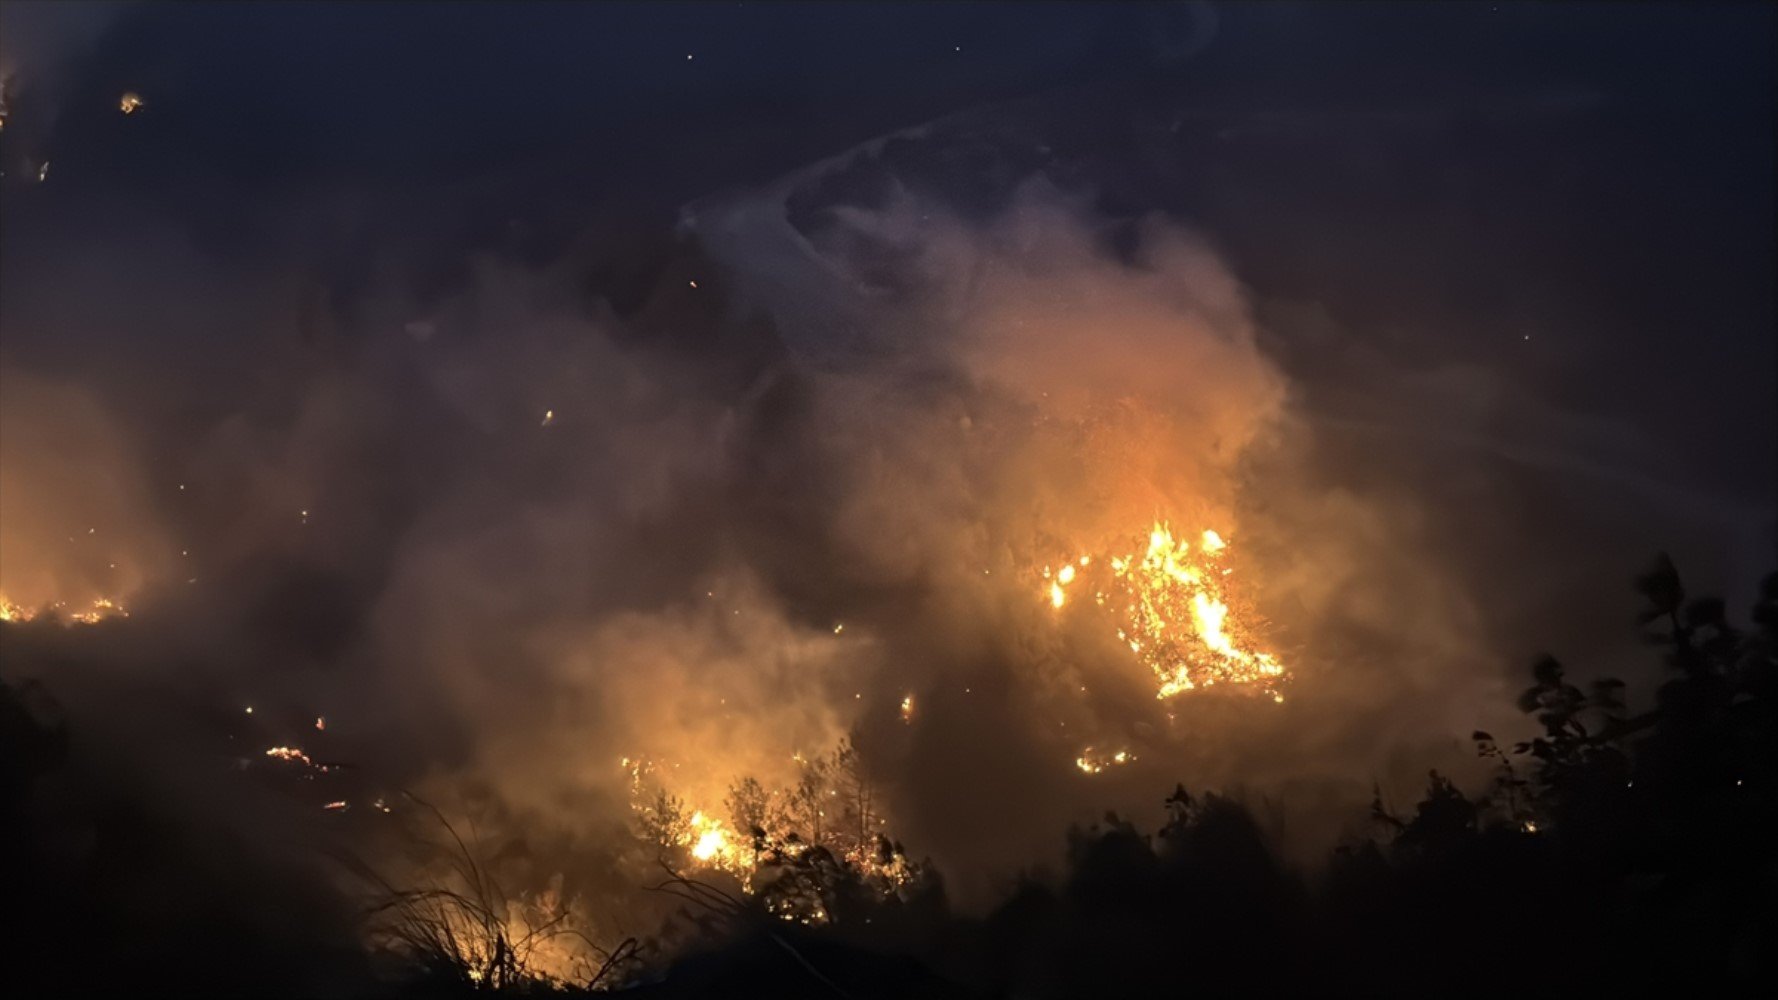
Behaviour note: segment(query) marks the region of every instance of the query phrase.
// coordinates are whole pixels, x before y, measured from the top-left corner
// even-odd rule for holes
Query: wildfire
[[[690,819],[691,833],[696,838],[690,849],[691,856],[699,862],[721,868],[728,869],[738,864],[737,851],[729,832],[720,821],[706,817],[702,811],[696,811]]]
[[[140,95],[134,92],[126,92],[119,98],[119,110],[126,115],[131,115],[143,107],[144,102]]]
[[[1075,589],[1091,579],[1093,602],[1113,615],[1117,636],[1137,659],[1151,669],[1159,683],[1157,697],[1162,699],[1216,684],[1256,685],[1279,701],[1283,700],[1274,688],[1286,671],[1274,655],[1253,649],[1253,632],[1232,612],[1226,583],[1233,571],[1222,564],[1228,545],[1216,531],[1205,530],[1195,542],[1174,536],[1168,524],[1155,523],[1144,547],[1100,561],[1086,555],[1043,571],[1049,605],[1059,610],[1069,603]]]
[[[313,760],[299,748],[280,746],[276,746],[265,751],[265,756],[289,762],[299,763],[306,767],[313,767]]]
[[[65,624],[93,624],[112,617],[128,617],[129,613],[119,604],[108,598],[96,598],[85,609],[69,611],[66,602],[58,601],[40,608],[21,604],[0,594],[0,622],[29,622],[41,616],[55,617]]]
[[[1091,775],[1100,773],[1109,767],[1123,765],[1136,760],[1135,755],[1126,750],[1120,750],[1109,754],[1096,751],[1093,747],[1086,747],[1075,761],[1076,767],[1085,774]]]
[[[753,779],[735,781],[726,797],[727,821],[706,808],[691,809],[652,778],[659,770],[652,762],[626,756],[620,763],[631,787],[631,803],[644,839],[653,842],[666,860],[689,869],[732,876],[745,894],[760,896],[769,911],[786,920],[817,924],[829,919],[827,903],[835,872],[843,872],[886,896],[898,894],[920,880],[921,869],[881,833],[887,821],[877,810],[874,791],[859,772],[856,752],[845,742],[834,753],[812,759],[793,754],[803,773],[800,781],[789,787],[768,787]]]

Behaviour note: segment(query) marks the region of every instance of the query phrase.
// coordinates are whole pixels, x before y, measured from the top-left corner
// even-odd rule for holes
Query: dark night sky
[[[1093,189],[1108,215],[1166,210],[1216,239],[1285,342],[1304,308],[1407,366],[1475,365],[1515,390],[1623,431],[1585,457],[1745,511],[1769,506],[1773,493],[1772,9],[1765,5],[1471,4],[818,6],[739,3],[646,5],[209,4],[81,9],[8,5],[16,109],[5,137],[4,350],[9,361],[132,386],[202,372],[198,420],[244,403],[227,389],[262,360],[264,311],[156,294],[145,265],[170,246],[228,283],[275,273],[313,275],[346,303],[392,272],[423,298],[456,288],[472,255],[493,251],[538,266],[577,261],[609,295],[647,277],[679,205],[766,180],[870,137],[951,115],[998,133],[965,156],[940,149],[908,154],[906,168],[960,210],[988,211],[1012,180],[1036,170]],[[1334,376],[1308,379],[1311,392],[1375,397],[1377,388]],[[149,99],[147,113],[126,119],[112,111],[117,93],[133,87]],[[72,299],[60,290],[70,274],[103,275]],[[24,181],[44,158],[54,163],[52,184]],[[1341,362],[1302,355],[1311,375]],[[1050,153],[1034,156],[1027,137],[1041,132]]]
[[[393,245],[431,244],[420,270],[449,271],[454,257],[494,243],[552,260],[598,223],[626,233],[666,220],[681,202],[776,175],[872,136],[954,113],[1028,98],[1060,128],[1139,116],[1185,122],[1177,161],[1158,171],[1125,143],[1080,151],[1080,168],[1119,210],[1170,209],[1213,233],[1261,297],[1322,301],[1351,324],[1402,329],[1400,349],[1432,358],[1459,355],[1517,369],[1580,408],[1620,406],[1626,398],[1740,395],[1739,421],[1770,435],[1771,79],[1769,6],[1509,4],[1160,7],[961,5],[436,5],[280,4],[125,6],[105,17],[10,5],[9,59],[25,68],[6,145],[8,352],[66,363],[97,345],[34,342],[33,269],[62,267],[65,243],[131,227],[166,226],[233,268],[274,261],[348,272]],[[1740,490],[1770,489],[1769,474],[1729,470],[1747,438],[1717,444],[1701,425],[1671,432]],[[146,94],[150,113],[129,120],[106,112],[126,87]],[[53,186],[21,185],[25,160],[54,162]]]

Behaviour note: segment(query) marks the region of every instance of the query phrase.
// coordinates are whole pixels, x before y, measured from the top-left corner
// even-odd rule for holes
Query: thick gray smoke
[[[61,597],[77,578],[51,545],[78,505],[38,498],[84,464],[104,463],[115,481],[104,530],[158,556],[138,575],[110,577],[142,628],[176,630],[201,651],[230,702],[301,702],[329,719],[328,740],[363,768],[450,802],[472,786],[530,822],[574,830],[622,827],[629,815],[627,757],[655,761],[671,790],[712,811],[739,777],[794,784],[797,754],[821,754],[850,733],[886,794],[894,831],[970,887],[1050,855],[1066,825],[1112,807],[1143,812],[1173,779],[1267,791],[1298,782],[1316,790],[1303,801],[1356,802],[1395,755],[1450,741],[1473,724],[1489,679],[1461,593],[1414,549],[1412,511],[1313,488],[1289,457],[1310,444],[1291,416],[1287,380],[1261,350],[1246,294],[1217,253],[1189,230],[1157,218],[1115,224],[1041,180],[1024,185],[1000,213],[971,220],[905,191],[876,207],[840,207],[794,230],[783,196],[819,174],[690,208],[684,226],[708,251],[660,282],[658,302],[719,301],[702,340],[650,341],[641,319],[573,306],[554,277],[486,268],[464,293],[404,322],[361,331],[363,349],[277,390],[287,402],[218,422],[149,500],[122,424],[74,443],[39,432],[100,419],[48,390],[9,394],[5,586],[26,603]],[[1285,705],[1242,695],[1155,699],[1153,676],[1108,639],[1103,621],[1055,614],[1038,573],[1046,563],[1143,537],[1155,521],[1222,532],[1292,674]],[[1088,746],[1136,754],[1129,767],[1088,777],[1072,763]]]
[[[0,592],[33,607],[101,591],[130,608],[128,656],[102,644],[51,681],[86,726],[116,718],[115,683],[162,692],[133,703],[119,743],[191,747],[219,733],[172,693],[227,713],[274,706],[295,722],[236,736],[287,745],[317,739],[362,771],[365,800],[408,788],[521,852],[538,887],[560,875],[583,902],[624,896],[634,760],[691,806],[716,812],[738,778],[793,785],[798,762],[852,737],[883,794],[891,831],[937,863],[964,900],[984,901],[1005,876],[1057,854],[1065,827],[1115,809],[1148,817],[1175,780],[1263,797],[1280,843],[1310,857],[1359,814],[1374,782],[1409,796],[1429,765],[1462,767],[1471,728],[1503,728],[1521,638],[1495,635],[1439,517],[1370,440],[1343,440],[1339,421],[1311,410],[1279,355],[1307,350],[1263,328],[1233,266],[1197,232],[1162,217],[1112,217],[1038,175],[1014,184],[994,211],[966,213],[886,171],[862,198],[825,197],[880,156],[880,142],[763,187],[687,205],[678,250],[638,309],[576,298],[571,274],[484,263],[458,293],[423,305],[395,286],[278,355],[251,395],[181,439],[143,413],[103,409],[83,390],[9,368],[0,462]],[[1255,691],[1155,698],[1156,681],[1093,614],[1049,607],[1041,569],[1082,552],[1113,552],[1158,521],[1227,538],[1245,602],[1271,623],[1257,641],[1289,665],[1281,704]],[[1089,776],[1074,765],[1088,747],[1134,760]],[[264,329],[288,331],[292,297],[271,297]],[[1458,463],[1480,490],[1504,488],[1490,466]],[[16,652],[8,674],[49,672]]]

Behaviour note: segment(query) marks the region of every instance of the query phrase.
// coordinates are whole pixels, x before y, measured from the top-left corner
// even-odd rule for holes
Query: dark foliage
[[[1778,737],[1772,694],[1778,666],[1778,574],[1765,580],[1747,632],[1730,625],[1720,601],[1688,601],[1677,573],[1665,557],[1637,585],[1647,604],[1639,617],[1670,670],[1649,712],[1627,716],[1623,684],[1608,678],[1578,686],[1555,658],[1538,659],[1518,705],[1540,732],[1504,748],[1487,732],[1474,733],[1478,752],[1498,769],[1485,794],[1472,797],[1435,771],[1410,815],[1397,816],[1374,803],[1375,837],[1340,847],[1324,871],[1307,880],[1282,866],[1245,805],[1178,786],[1166,800],[1168,820],[1151,835],[1116,816],[1071,836],[1067,869],[1060,881],[1026,879],[983,920],[946,919],[896,943],[924,960],[925,979],[875,991],[834,991],[787,966],[774,984],[800,996],[998,996],[1044,998],[1164,995],[1533,996],[1643,995],[1660,988],[1686,995],[1755,995],[1778,985],[1771,941],[1778,940],[1778,854],[1771,792]],[[760,936],[744,936],[649,988],[652,996],[752,995],[746,956],[764,952]],[[825,973],[860,972],[888,948],[855,932],[866,907],[818,937],[826,943],[851,926],[855,945],[816,964]]]
[[[1144,995],[1569,996],[1645,995],[1656,988],[1703,996],[1765,994],[1776,983],[1772,942],[1778,939],[1778,852],[1772,791],[1778,742],[1773,695],[1778,669],[1778,574],[1765,580],[1748,629],[1732,626],[1720,601],[1690,599],[1666,558],[1637,583],[1646,604],[1639,618],[1669,670],[1648,712],[1628,715],[1623,684],[1607,679],[1580,685],[1557,659],[1539,659],[1518,705],[1537,729],[1529,739],[1504,744],[1477,730],[1477,752],[1496,767],[1491,785],[1474,797],[1435,771],[1413,811],[1401,816],[1373,803],[1373,836],[1345,845],[1311,878],[1283,866],[1244,803],[1175,787],[1163,826],[1149,834],[1116,815],[1071,834],[1066,869],[1059,879],[1026,878],[985,918],[952,915],[939,888],[898,896],[871,891],[822,847],[783,854],[780,889],[742,898],[675,875],[658,888],[685,901],[691,936],[671,963],[625,976],[632,997],[1096,997]],[[271,940],[186,903],[189,889],[142,907],[143,892],[175,883],[155,877],[188,861],[189,846],[99,802],[85,808],[74,847],[46,825],[45,797],[69,758],[69,737],[34,688],[0,686],[0,806],[9,856],[4,898],[32,902],[30,927],[9,932],[7,952],[36,995],[47,993],[440,995],[486,988],[432,969],[392,982],[307,940]],[[785,918],[785,898],[818,898],[831,920],[813,928]],[[538,987],[515,976],[511,993]]]
[[[4,995],[35,998],[63,996],[298,997],[347,995],[370,981],[368,960],[352,931],[351,913],[335,895],[299,873],[269,862],[258,846],[223,831],[196,829],[119,778],[128,768],[107,772],[108,761],[82,760],[78,742],[37,685],[0,683],[0,902],[6,911],[6,929],[0,933],[0,963],[6,968]]]

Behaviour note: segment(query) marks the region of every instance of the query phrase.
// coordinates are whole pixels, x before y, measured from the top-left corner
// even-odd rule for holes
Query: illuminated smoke
[[[265,689],[288,668],[287,702],[310,698],[292,728],[265,732],[266,766],[320,782],[337,732],[377,787],[315,799],[307,812],[349,823],[404,812],[360,805],[402,786],[530,852],[515,887],[568,875],[567,903],[597,916],[627,908],[655,850],[681,869],[756,886],[817,846],[891,893],[914,880],[913,857],[932,856],[959,900],[980,899],[999,874],[1052,855],[1070,821],[1150,805],[1155,779],[1283,781],[1301,772],[1303,745],[1339,784],[1372,762],[1337,756],[1371,708],[1294,733],[1272,698],[1212,698],[1205,689],[1278,695],[1288,672],[1293,705],[1353,707],[1305,639],[1341,598],[1358,552],[1389,551],[1388,534],[1326,530],[1251,510],[1242,476],[1289,420],[1285,380],[1261,352],[1241,288],[1200,238],[1158,218],[1129,224],[1118,252],[1087,205],[1038,183],[987,220],[970,221],[914,197],[787,234],[773,190],[689,213],[703,249],[698,289],[667,275],[656,298],[725,296],[734,314],[771,316],[774,346],[699,359],[637,335],[642,321],[543,306],[547,278],[490,268],[427,316],[437,335],[380,340],[361,357],[288,386],[286,411],[235,413],[196,439],[150,491],[118,422],[102,414],[68,444],[8,436],[8,510],[7,594],[34,605],[116,595],[136,627],[188,628],[238,674],[228,714],[257,722],[283,711]],[[118,588],[82,593],[88,571],[53,547],[63,511],[47,500],[15,524],[11,484],[45,497],[102,495],[59,480],[66,455],[106,468],[128,497],[94,538],[132,540]],[[807,777],[846,745],[848,782],[871,793],[830,827],[812,787],[845,801],[845,782]],[[81,428],[77,395],[21,410],[37,428]],[[788,893],[781,917],[821,920],[819,896]],[[1287,509],[1297,494],[1280,488],[1264,499]],[[1323,570],[1308,580],[1281,550]]]

